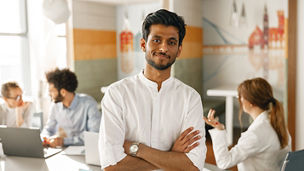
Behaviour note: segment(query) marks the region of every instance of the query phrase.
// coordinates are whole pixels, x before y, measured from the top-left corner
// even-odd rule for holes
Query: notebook
[[[5,155],[19,156],[26,157],[47,158],[61,151],[63,149],[49,148],[45,148],[43,147],[40,135],[40,130],[37,128],[15,128],[3,126],[0,126],[0,138],[2,143],[3,151]]]
[[[88,131],[84,132],[84,137],[85,155],[85,160],[87,164],[90,164],[100,166],[100,162],[98,146],[98,140],[99,134],[95,132],[86,132]]]

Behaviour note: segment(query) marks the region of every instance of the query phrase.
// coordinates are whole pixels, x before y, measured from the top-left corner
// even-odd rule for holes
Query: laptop
[[[98,148],[98,144],[99,134],[95,132],[89,132],[85,131],[84,133],[84,137],[85,155],[85,161],[88,165],[89,164],[100,166],[99,150],[97,150]]]
[[[299,171],[299,170],[303,171],[304,169],[304,150],[298,150],[300,151],[288,152],[288,154],[286,156],[285,160],[281,169],[281,171]]]
[[[2,143],[3,151],[5,155],[18,156],[26,157],[47,158],[58,153],[59,152],[63,150],[61,149],[49,148],[44,148],[41,141],[40,132],[39,128],[33,129],[35,128],[17,128],[2,126],[0,126],[0,138]]]

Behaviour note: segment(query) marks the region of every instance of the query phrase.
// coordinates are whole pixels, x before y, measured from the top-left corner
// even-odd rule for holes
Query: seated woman
[[[237,165],[239,171],[275,171],[280,170],[280,168],[285,156],[290,149],[291,140],[285,124],[282,104],[274,98],[271,85],[265,80],[261,78],[255,78],[253,79],[246,80],[239,85],[238,90],[238,95],[240,106],[240,118],[243,111],[250,115],[253,120],[247,131],[243,132],[236,145],[229,150],[226,141],[226,133],[224,129],[224,125],[218,122],[214,117],[215,111],[211,109],[208,114],[208,118],[203,117],[206,123],[214,127],[214,129],[209,130],[212,139],[214,152],[217,164],[217,166],[223,169],[229,168]]]
[[[1,89],[2,99],[3,97],[5,103],[1,103],[0,106],[0,124],[2,125],[6,125],[9,127],[30,127],[31,125],[31,117],[34,111],[34,105],[30,102],[24,102],[22,98],[22,94],[23,94],[22,90],[19,85],[15,82],[8,82],[4,84],[3,84]]]

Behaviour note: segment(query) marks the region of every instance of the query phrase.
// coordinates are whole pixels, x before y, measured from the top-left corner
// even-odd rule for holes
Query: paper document
[[[63,154],[70,155],[84,155],[85,153],[85,147],[83,146],[70,146],[66,148],[63,152]]]

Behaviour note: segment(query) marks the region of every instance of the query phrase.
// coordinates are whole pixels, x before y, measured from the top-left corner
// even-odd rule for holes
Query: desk
[[[82,154],[82,156],[71,156],[63,154],[60,151],[60,153],[50,157],[46,159],[40,158],[21,157],[13,156],[8,156],[0,158],[0,171],[100,171],[101,169],[100,167],[92,165],[85,164],[85,158]]]
[[[50,157],[46,159],[38,158],[22,157],[12,156],[8,156],[0,158],[0,171],[101,171],[101,167],[85,164],[85,157],[83,156],[73,156],[65,155],[60,152],[60,153]],[[204,167],[203,171],[222,171],[216,167],[217,166],[211,164],[205,163],[205,167]]]
[[[212,89],[208,89],[207,91],[207,95],[210,96],[222,96],[226,97],[225,106],[225,124],[227,132],[227,141],[228,145],[231,145],[233,142],[233,97],[238,97],[237,86],[221,86]]]

